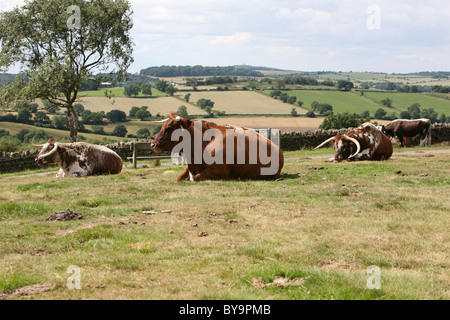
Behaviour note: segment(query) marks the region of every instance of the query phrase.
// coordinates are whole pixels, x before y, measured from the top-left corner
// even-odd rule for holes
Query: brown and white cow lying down
[[[323,146],[332,141],[334,142],[335,154],[334,162],[360,160],[386,160],[390,158],[393,152],[393,148],[390,139],[379,130],[372,123],[365,123],[359,127],[343,135],[337,135],[325,141],[314,149],[315,150]]]
[[[123,165],[122,159],[115,152],[104,146],[99,146],[81,142],[73,143],[58,143],[53,139],[49,139],[47,143],[43,145],[37,146],[42,148],[35,160],[38,165],[42,167],[46,164],[58,164],[60,169],[56,176],[57,178],[62,177],[80,177],[96,175],[117,174],[121,172]]]
[[[239,127],[229,127],[213,125],[182,118],[173,112],[168,118],[160,122],[164,123],[159,133],[151,145],[156,152],[181,150],[179,145],[183,144],[182,152],[188,164],[185,170],[178,176],[177,181],[184,180],[190,180],[199,181],[204,180],[249,179],[271,179],[279,177],[284,161],[283,154],[279,148],[269,140],[254,131]]]

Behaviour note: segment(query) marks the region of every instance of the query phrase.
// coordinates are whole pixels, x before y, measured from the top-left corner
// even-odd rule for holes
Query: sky
[[[337,71],[403,73],[426,71],[450,71],[450,1],[446,0],[287,0],[279,1],[255,0],[131,0],[134,24],[131,34],[134,44],[134,61],[128,72],[136,73],[145,67],[165,65],[202,65],[206,66],[253,65],[300,71]],[[0,0],[0,11],[9,10],[18,5],[23,5],[24,0]]]

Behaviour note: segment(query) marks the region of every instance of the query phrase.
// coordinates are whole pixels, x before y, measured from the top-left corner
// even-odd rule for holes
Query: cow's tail
[[[431,125],[428,127],[426,139],[427,141],[427,146],[431,146]]]

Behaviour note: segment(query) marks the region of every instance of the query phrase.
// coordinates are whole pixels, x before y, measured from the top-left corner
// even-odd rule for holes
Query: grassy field
[[[395,108],[402,110],[407,110],[408,107],[415,103],[419,103],[421,106],[421,110],[428,108],[433,108],[439,115],[443,113],[449,116],[450,112],[450,100],[442,99],[440,98],[422,94],[404,93],[377,92],[376,92],[372,92],[368,91],[364,93],[366,97],[368,97],[380,102],[387,97],[393,101],[392,106]]]
[[[292,109],[293,105],[287,104],[258,92],[246,91],[238,91],[220,92],[216,91],[208,92],[196,92],[192,91],[190,99],[191,102],[195,103],[202,98],[209,99],[215,102],[214,110],[224,111],[228,114],[253,114],[257,115],[268,114],[284,114],[289,115]],[[308,111],[297,106],[297,110],[298,114],[304,114]]]
[[[149,110],[153,116],[159,113],[162,115],[166,115],[172,112],[176,112],[181,105],[185,105],[189,114],[192,115],[206,115],[206,112],[200,108],[185,101],[172,97],[146,98],[137,98],[117,97],[113,99],[109,99],[105,97],[83,97],[80,102],[85,108],[94,112],[103,111],[108,112],[114,109],[122,110],[128,114],[130,110],[133,106],[141,107],[142,106],[148,106],[148,112]]]
[[[376,103],[354,93],[350,92],[331,91],[327,90],[320,91],[310,90],[293,90],[287,92],[289,96],[296,96],[298,101],[303,101],[303,106],[307,108],[311,108],[311,103],[316,100],[320,103],[327,103],[333,106],[334,113],[339,113],[348,112],[360,114],[367,109],[373,117],[377,109],[382,108],[389,112],[393,111],[385,108],[380,104]],[[266,90],[265,93],[270,94],[271,90]]]
[[[70,135],[69,131],[47,128],[43,128],[25,124],[20,123],[0,122],[0,128],[10,132],[11,135],[16,135],[20,130],[26,129],[30,131],[43,130],[51,137],[59,141],[63,139],[69,140]],[[107,136],[87,133],[79,132],[78,137],[82,136],[89,140],[101,141],[105,139],[118,142],[123,140],[124,138],[112,136]],[[113,128],[110,130],[112,132]]]
[[[105,91],[107,91],[111,93],[116,97],[127,97],[124,93],[124,88],[121,88],[117,87],[119,88],[103,89],[88,91],[81,91],[79,95],[81,97],[105,97]],[[158,90],[154,88],[152,88],[152,93],[151,97],[165,97],[168,95],[167,94]],[[140,98],[150,98],[150,96],[145,95],[140,92],[137,97]]]
[[[0,294],[31,284],[50,282],[58,284],[55,290],[26,297],[33,299],[449,299],[449,209],[450,161],[449,154],[421,148],[420,153],[394,154],[390,160],[382,162],[325,163],[332,149],[321,149],[316,152],[304,151],[287,153],[281,181],[238,181],[174,182],[183,168],[173,165],[123,170],[121,175],[58,179],[53,174],[43,176],[16,174],[0,175]],[[86,219],[66,222],[44,220],[53,212],[68,209],[82,213]],[[366,285],[368,276],[365,269],[374,265],[381,269],[381,290],[369,290]],[[282,277],[289,281],[299,277],[295,286],[258,288],[253,285],[257,277],[267,284],[277,277]],[[81,290],[69,290],[66,285],[69,275],[67,271],[72,264],[80,268]]]

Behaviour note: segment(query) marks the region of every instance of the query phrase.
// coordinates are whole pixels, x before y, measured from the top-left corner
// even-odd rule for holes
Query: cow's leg
[[[61,169],[57,172],[56,177],[57,178],[63,177],[65,176],[64,172],[62,168],[59,168]]]
[[[212,166],[207,168],[206,168],[199,173],[195,175],[194,180],[194,181],[213,180],[224,180],[229,179],[230,175],[230,169],[228,168]]]
[[[177,180],[178,182],[182,180],[190,180],[190,178],[189,167],[186,167],[178,177]]]
[[[400,142],[400,147],[404,147],[404,137],[402,135],[398,135],[397,137]]]

